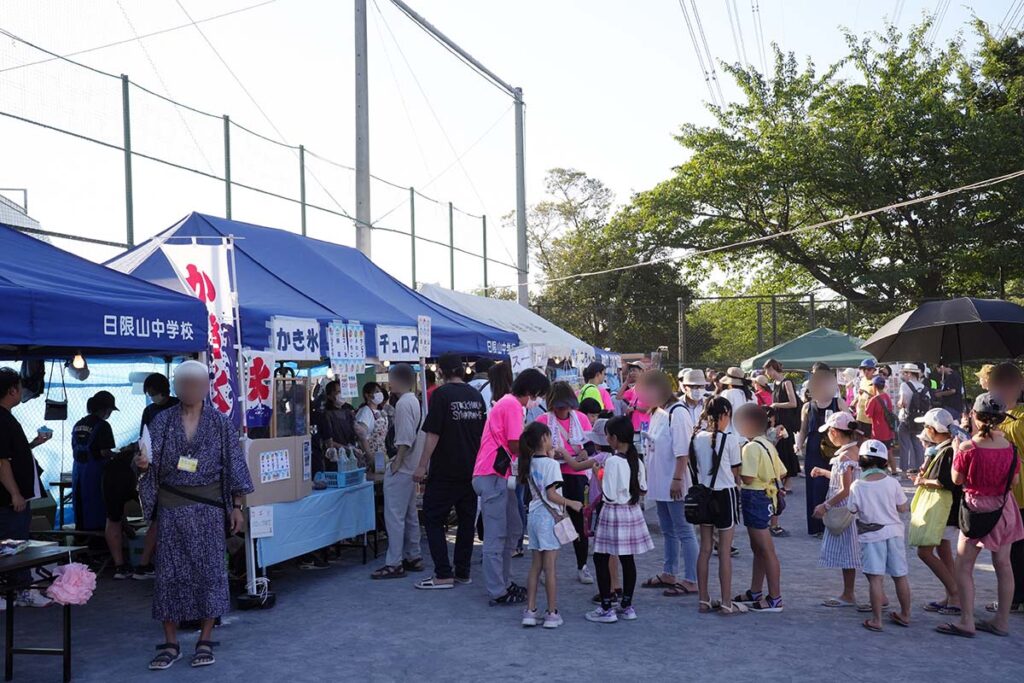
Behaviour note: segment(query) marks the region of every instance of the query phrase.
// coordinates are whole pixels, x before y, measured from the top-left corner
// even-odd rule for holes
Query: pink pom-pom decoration
[[[47,595],[59,604],[70,605],[83,605],[91,598],[96,586],[96,575],[83,563],[70,563],[58,567],[53,571],[57,577],[46,591]]]

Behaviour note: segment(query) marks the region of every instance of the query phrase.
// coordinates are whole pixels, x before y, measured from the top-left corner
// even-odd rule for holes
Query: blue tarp
[[[256,349],[269,348],[268,320],[274,315],[315,318],[323,323],[333,320],[358,321],[367,327],[368,353],[373,355],[372,346],[376,324],[415,326],[418,314],[432,317],[432,351],[434,355],[450,352],[468,356],[501,356],[518,343],[518,336],[463,316],[434,302],[396,280],[355,249],[302,236],[294,233],[196,213],[192,213],[176,225],[147,242],[108,263],[111,267],[163,286],[181,289],[172,267],[157,246],[167,238],[225,236],[235,236],[237,274],[243,346]]]
[[[208,335],[205,306],[198,300],[111,270],[4,225],[0,225],[0,250],[4,263],[0,279],[0,357],[63,355],[77,353],[189,353],[205,349]]]

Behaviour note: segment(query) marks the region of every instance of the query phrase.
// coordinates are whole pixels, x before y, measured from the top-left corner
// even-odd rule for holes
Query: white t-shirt
[[[675,470],[677,458],[688,456],[690,439],[693,429],[693,425],[686,407],[680,406],[669,412],[675,406],[671,406],[668,410],[658,407],[651,416],[649,425],[645,438],[645,462],[648,466],[649,478],[648,496],[655,501],[671,501],[670,489]],[[683,492],[688,491],[690,484],[689,468],[685,468],[683,475]]]
[[[530,488],[532,497],[529,508],[529,514],[548,514],[542,501],[536,497],[536,490],[540,491],[545,502],[556,509],[560,514],[564,514],[564,507],[554,505],[548,497],[548,489],[553,485],[560,489],[563,481],[560,465],[553,458],[546,456],[535,456],[531,458],[530,473],[533,486]]]
[[[373,432],[376,420],[373,409],[372,409],[367,405],[363,405],[357,410],[355,417],[357,424],[361,424],[366,430],[366,434],[368,435]]]
[[[757,403],[755,398],[748,399],[742,389],[734,387],[723,391],[720,395],[730,401],[734,415],[739,407],[747,403]]]
[[[484,378],[470,380],[469,384],[478,390],[481,394],[484,400],[485,409],[488,413],[492,403],[493,395],[489,380]]]
[[[605,502],[617,504],[629,504],[631,498],[629,489],[630,469],[628,461],[620,454],[611,454],[606,461],[604,467],[604,474],[601,484],[602,491]],[[639,461],[638,481],[642,492],[647,490],[647,480],[644,460]]]
[[[413,474],[418,466],[422,451],[424,439],[419,437],[422,424],[421,415],[421,406],[415,395],[411,392],[402,394],[396,403],[394,420],[395,430],[395,446],[409,446],[410,450],[403,460],[399,472]]]
[[[731,467],[741,465],[741,440],[731,433],[718,432],[715,436],[715,451],[722,450],[721,462],[714,486],[715,491],[738,486]],[[712,478],[713,454],[711,450],[712,432],[702,431],[694,437],[694,449],[699,483],[710,488]]]
[[[875,542],[903,536],[904,528],[897,506],[905,504],[907,500],[906,494],[897,478],[887,476],[877,481],[858,479],[853,482],[848,505],[850,510],[858,513],[858,519],[862,522],[886,525],[880,530],[857,534],[860,542]]]
[[[898,418],[902,421],[906,421],[913,397],[913,392],[918,392],[922,390],[924,385],[919,381],[913,379],[908,382],[904,381],[900,383],[899,392],[899,399]]]

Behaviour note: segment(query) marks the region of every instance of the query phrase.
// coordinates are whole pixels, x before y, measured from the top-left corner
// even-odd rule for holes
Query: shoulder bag
[[[776,487],[776,495],[773,503],[774,515],[777,516],[782,514],[786,507],[785,493],[783,484],[777,477],[772,481]],[[760,442],[755,439],[751,442],[758,445],[767,457],[771,460],[771,452]],[[774,463],[771,463],[774,468]]]
[[[696,456],[694,444],[695,439],[691,439],[689,455],[692,478],[695,483],[691,486],[683,500],[685,518],[692,525],[705,525],[712,524],[717,516],[718,506],[714,494],[714,487],[720,467],[727,435],[722,433],[722,438],[717,453],[713,454],[713,460],[710,487],[699,483],[696,465]]]
[[[66,421],[68,416],[68,404],[63,365],[61,368],[61,382],[63,398],[59,400],[49,398],[51,389],[53,386],[53,372],[57,364],[55,360],[51,364],[51,369],[46,391],[44,415],[44,421]]]
[[[578,539],[578,535],[574,526],[570,518],[566,515],[559,514],[555,508],[550,505],[538,489],[532,477],[528,476],[531,488],[536,497],[548,511],[554,519],[554,533],[560,544],[565,545],[573,542]]]
[[[965,496],[961,501],[959,513],[959,527],[966,537],[973,539],[983,538],[993,530],[1001,518],[1016,469],[1018,458],[1015,445],[1014,445],[1002,503],[998,508],[987,512],[981,512],[971,509]]]

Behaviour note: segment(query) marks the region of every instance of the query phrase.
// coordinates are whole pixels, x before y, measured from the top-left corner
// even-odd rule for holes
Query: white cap
[[[888,461],[888,450],[885,444],[877,439],[868,439],[861,443],[859,453],[862,456],[876,457]]]
[[[900,367],[900,372],[907,372],[916,374],[921,376],[921,370],[919,366],[913,363],[905,363]]]
[[[937,432],[946,433],[950,433],[950,425],[954,424],[954,420],[951,414],[946,410],[942,408],[932,408],[922,416],[915,418],[915,423],[920,423],[932,428]]]
[[[681,378],[682,385],[687,386],[705,386],[707,381],[703,370],[697,369],[692,369],[687,371]]]
[[[188,360],[179,364],[174,370],[173,376],[175,381],[182,379],[203,379],[208,381],[210,378],[209,368],[204,364],[195,360]]]
[[[765,387],[769,386],[770,382],[769,378],[765,375],[758,375],[754,377],[753,381],[761,386]]]
[[[593,430],[585,434],[586,441],[602,446],[608,446],[607,436],[605,431],[605,427],[608,421],[606,418],[598,418],[593,424]]]

